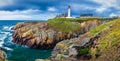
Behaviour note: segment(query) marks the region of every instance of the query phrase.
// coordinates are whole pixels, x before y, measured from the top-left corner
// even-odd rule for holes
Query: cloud
[[[36,10],[28,9],[28,10],[19,11],[21,10],[10,11],[0,11],[0,20],[47,20],[47,19],[55,17],[55,16],[57,13],[41,12],[40,10]]]
[[[74,3],[71,5],[73,10],[75,11],[88,10],[92,10],[96,8],[91,6],[90,6],[86,4],[80,4],[76,3],[78,4]]]
[[[108,16],[110,17],[114,17],[118,15],[114,13],[113,13],[112,13]]]
[[[120,13],[112,13],[108,16],[111,17],[120,17]]]
[[[100,8],[96,8],[96,12],[101,13],[105,12],[107,9],[108,8],[102,7],[98,7]]]
[[[115,9],[120,10],[120,4],[119,6],[120,1],[118,0],[91,0],[94,2],[98,4],[100,4],[100,7],[99,5],[97,9],[96,7],[96,12],[101,13],[102,13],[109,10],[110,8],[114,8]]]
[[[0,7],[8,6],[9,5],[13,4],[13,0],[0,0]]]
[[[5,10],[1,11],[0,10],[0,14],[7,15],[8,14],[12,15],[16,15],[21,14],[22,15],[23,14],[28,15],[26,14],[31,14],[36,13],[41,11],[39,10],[35,9],[37,10],[29,9],[27,10],[21,10],[9,11],[3,11]]]
[[[92,0],[95,2],[102,5],[103,6],[110,7],[115,5],[116,2],[117,4],[117,0]]]
[[[111,13],[112,13],[116,14],[119,10],[120,12],[120,0],[80,0],[82,1],[74,0],[62,0],[64,1],[56,0],[36,0],[38,1],[34,0],[0,0],[0,19],[13,19],[17,20],[15,19],[26,20],[35,20],[44,19],[42,20],[55,17],[58,14],[67,13],[67,8],[69,4],[71,7],[71,15],[74,16],[80,16],[80,14],[93,13],[93,15],[98,16],[104,16],[102,17],[106,16],[109,17]]]
[[[54,7],[50,7],[49,6],[48,11],[54,12],[58,10]]]

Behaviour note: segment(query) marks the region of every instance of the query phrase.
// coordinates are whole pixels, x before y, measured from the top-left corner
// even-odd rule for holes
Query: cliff
[[[15,30],[12,36],[13,36],[13,38],[12,42],[22,45],[25,45],[31,48],[37,48],[46,49],[53,48],[56,44],[57,43],[63,40],[70,39],[76,37],[80,36],[79,35],[84,33],[88,31],[96,26],[100,25],[103,22],[107,22],[107,20],[103,21],[97,20],[89,20],[81,22],[66,20],[50,20],[47,22],[29,22],[19,23],[11,29]]]
[[[120,19],[116,19],[116,20],[106,23],[96,27],[88,32],[82,35],[78,35],[80,36],[77,38],[70,39],[61,41],[62,42],[57,43],[57,44],[52,53],[51,59],[54,61],[54,60],[57,61],[65,61],[63,60],[70,61],[87,61],[85,60],[90,61],[120,61],[120,50],[119,52],[120,48],[119,49],[120,45],[120,26],[119,28],[120,24]]]
[[[27,22],[19,23],[11,29],[15,30],[14,31],[13,36],[13,42],[21,45],[25,45],[31,48],[43,49],[47,49],[54,48],[50,58],[48,59],[36,59],[36,61],[42,61],[40,60],[47,61],[84,61],[119,61],[120,54],[119,49],[120,51],[120,39],[120,30],[119,23],[120,25],[120,19],[106,19],[102,20],[98,19],[82,20],[75,20],[61,19],[59,20],[53,19],[46,22]]]

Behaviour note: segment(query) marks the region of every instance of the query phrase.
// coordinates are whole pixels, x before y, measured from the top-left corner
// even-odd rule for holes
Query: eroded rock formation
[[[113,45],[114,43],[112,42],[110,42],[110,40],[113,41],[113,39],[115,39],[115,42],[116,41],[116,36],[115,38],[114,36],[116,35],[120,35],[120,34],[116,33],[119,32],[120,32],[118,29],[119,29],[119,25],[118,25],[120,22],[118,22],[119,20],[116,22],[117,21],[113,22],[111,22],[113,21],[109,22],[97,27],[86,33],[81,35],[79,35],[79,37],[66,40],[64,40],[56,44],[55,48],[53,50],[51,58],[54,61],[54,60],[59,61],[63,61],[67,59],[67,61],[109,61],[107,60],[112,61],[117,60],[119,61],[120,59],[119,60],[119,55],[120,52],[118,51],[119,47],[115,47],[114,49]],[[118,46],[120,45],[119,42],[116,42],[115,43],[117,45],[114,46]],[[111,38],[112,36],[109,35],[115,35],[113,36],[113,38]],[[104,50],[103,48],[107,49],[109,50]],[[114,54],[114,53],[118,53],[118,54]],[[117,41],[118,40],[120,39],[117,39]],[[112,55],[110,54],[113,53]],[[75,59],[70,59],[73,58]],[[106,41],[105,39],[106,37]],[[99,56],[99,60],[98,58]],[[108,37],[109,36],[109,39]],[[104,47],[105,46],[107,47]],[[110,52],[112,53],[109,53]]]
[[[80,24],[81,28],[79,29],[77,30],[79,31],[73,32],[67,32],[57,31],[54,29],[49,27],[47,23],[48,22],[27,22],[19,23],[11,29],[15,30],[12,36],[13,36],[13,38],[12,42],[22,45],[25,45],[31,48],[40,48],[44,49],[53,48],[56,44],[57,43],[63,40],[69,39],[71,38],[78,37],[78,35],[82,34],[93,28],[101,23],[101,21],[97,20],[88,20],[90,21],[86,21],[81,23],[73,22],[73,24]]]
[[[89,45],[92,45],[94,41],[95,40],[99,38],[99,34],[96,35],[91,37],[91,35],[90,37],[88,33],[85,34],[80,36],[79,37],[68,40],[65,40],[58,43],[57,44],[52,53],[51,59],[52,58],[58,60],[64,57],[65,58],[71,57],[72,58],[76,58],[79,53],[79,49],[82,48],[83,48]]]

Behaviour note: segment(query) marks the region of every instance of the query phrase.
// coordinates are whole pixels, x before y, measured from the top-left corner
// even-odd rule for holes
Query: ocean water
[[[39,58],[42,59],[48,58],[51,54],[52,49],[48,50],[35,49],[31,49],[25,46],[21,46],[12,42],[11,43],[12,38],[12,34],[14,31],[10,29],[17,24],[19,22],[24,22],[26,21],[18,20],[0,20],[0,48],[4,50],[7,54],[7,59],[13,61],[36,61],[34,60]],[[30,21],[28,22],[32,22],[34,21]],[[39,20],[38,22],[40,22]]]

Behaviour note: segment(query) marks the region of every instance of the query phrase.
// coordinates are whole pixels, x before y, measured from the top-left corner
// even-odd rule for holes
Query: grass
[[[55,29],[56,31],[69,32],[75,32],[79,30],[80,30],[80,24],[75,24],[70,21],[63,18],[55,20],[53,19],[47,21],[49,22],[47,22],[49,27]]]
[[[80,56],[89,55],[90,54],[92,58],[93,59],[103,61],[119,61],[120,60],[119,56],[120,58],[120,19],[116,19],[113,21],[108,22],[96,27],[88,32],[88,33],[90,36],[90,37],[95,35],[99,33],[100,33],[99,37],[100,36],[97,40],[94,40],[98,42],[97,43],[95,46],[88,47],[90,46],[83,48],[85,49],[81,49],[79,50],[79,54]],[[98,58],[99,53],[100,55]],[[97,49],[96,47],[97,45]]]
[[[56,20],[54,21],[60,20],[58,21],[65,20],[72,21],[81,22],[89,20],[111,20],[115,18],[98,18],[90,17],[92,18],[88,17],[90,18],[58,18],[48,19],[51,20]]]
[[[91,49],[88,48],[83,48],[79,50],[79,52],[78,56],[88,55],[89,54],[89,50]]]
[[[120,29],[119,25],[120,27],[119,23],[120,25],[119,21],[120,19],[119,19],[112,21],[101,25],[95,28],[90,31],[90,35],[94,35],[100,32],[103,32],[103,35],[100,35],[104,37],[101,38],[101,42],[100,42],[102,50],[103,48],[104,50],[106,46],[107,48],[107,45],[109,41],[109,40],[113,40],[111,41],[113,45],[114,42],[116,42],[120,39],[119,35],[120,37]],[[114,28],[112,29],[110,29],[110,26],[114,26]],[[107,43],[107,41],[108,41],[108,42]]]
[[[120,21],[117,21],[117,22],[113,24],[113,28],[107,30],[107,32],[106,36],[101,39],[101,44],[99,45],[102,49],[106,49],[105,48],[101,46],[105,45],[105,47],[109,46],[110,45],[111,46],[119,42],[120,42],[120,26],[119,28],[120,24]]]
[[[116,20],[109,22],[97,27],[90,31],[90,34],[93,35],[98,33],[101,32],[100,37],[98,40],[99,42],[98,41],[99,45],[98,43],[98,48],[96,48],[100,50],[99,54],[101,54],[100,58],[98,58],[98,60],[102,60],[100,59],[107,61],[105,60],[119,61],[120,60],[119,56],[120,58],[120,51],[119,53],[120,47],[119,49],[120,45],[120,26],[119,28],[120,24],[120,19],[116,19]],[[93,52],[92,54],[94,56],[95,56]]]
[[[78,53],[79,58],[81,56],[86,56],[90,55],[93,59],[97,59],[97,56],[98,58],[100,61],[99,57],[98,56],[99,54],[101,55],[100,58],[103,57],[101,58],[104,59],[108,58],[114,61],[117,60],[119,60],[120,52],[119,53],[118,48],[120,45],[120,19],[111,19],[115,21],[112,21],[108,22],[96,27],[88,32],[88,35],[91,37],[93,37],[99,33],[100,33],[100,35],[99,39],[98,39],[94,41],[98,41],[96,42],[99,43],[94,46],[88,46],[79,50],[79,55]],[[74,32],[79,31],[81,27],[80,24],[78,24],[80,22],[88,20],[106,20],[109,18],[56,18],[52,19],[49,19],[48,22],[49,27],[50,27],[58,31],[67,32]],[[77,22],[78,23],[77,24],[71,23],[73,22]],[[114,57],[112,59],[111,53],[112,53]],[[96,45],[97,47],[97,48],[95,47]],[[104,60],[101,60],[102,61]]]
[[[67,32],[74,32],[79,31],[81,27],[80,24],[74,24],[71,22],[76,22],[80,23],[84,21],[91,20],[109,20],[113,18],[52,18],[54,19],[49,19],[47,22],[49,27],[54,29],[58,31]]]
[[[115,21],[111,21],[101,25],[96,27],[89,32],[91,34],[89,35],[94,35],[100,32],[101,32],[106,29],[109,29],[110,26],[118,20],[113,20]]]

